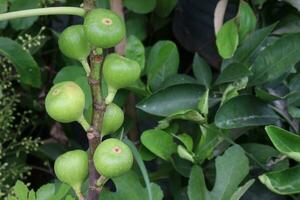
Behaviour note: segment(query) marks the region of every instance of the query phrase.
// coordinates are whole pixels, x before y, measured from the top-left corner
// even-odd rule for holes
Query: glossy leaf
[[[37,88],[41,86],[41,73],[37,63],[29,53],[23,49],[21,45],[20,45],[14,41],[8,38],[0,37],[0,54],[1,54],[7,57],[12,63],[15,66],[16,70],[20,76],[20,79],[21,83],[27,84]]]
[[[211,196],[215,198],[212,199],[221,200],[227,200],[231,198],[231,197],[238,188],[239,185],[247,175],[249,172],[249,162],[242,148],[236,145],[229,148],[225,151],[224,155],[220,156],[216,158],[216,175],[215,184],[211,192]]]
[[[147,59],[147,66],[146,70],[147,72],[148,84],[151,88],[151,89],[155,91],[155,90],[159,89],[160,85],[168,78],[176,74],[177,74],[178,69],[179,65],[179,54],[176,46],[174,42],[168,41],[158,41],[151,49],[149,55]]]
[[[212,80],[212,72],[209,66],[205,61],[203,58],[202,58],[197,54],[195,54],[194,57],[192,66],[193,68],[193,72],[199,83],[208,88],[210,87]]]
[[[221,84],[235,81],[247,76],[248,76],[252,73],[251,72],[248,68],[249,67],[241,63],[231,63],[223,70],[217,79],[214,84]]]
[[[24,10],[29,9],[38,8],[39,6],[40,1],[38,0],[32,0],[28,1],[20,0],[14,0],[13,3],[12,3],[9,11],[11,12],[12,11]],[[33,17],[28,17],[19,19],[15,19],[10,21],[11,26],[16,30],[21,30],[29,28],[38,18],[39,17],[35,16]]]
[[[238,18],[239,22],[239,35],[240,41],[243,41],[248,34],[255,30],[257,20],[255,15],[253,11],[248,3],[242,0],[240,3]]]
[[[145,65],[145,49],[142,43],[136,36],[132,35],[130,35],[127,39],[127,41],[125,51],[125,56],[130,59],[134,60],[140,64],[141,70],[143,70]]]
[[[192,77],[188,75],[184,74],[176,74],[166,79],[162,84],[161,89],[176,85],[187,84],[197,84],[197,81]]]
[[[145,1],[135,0],[124,0],[124,3],[125,7],[134,12],[137,13],[141,14],[145,14],[150,12],[155,8],[156,4],[156,0],[149,0]]]
[[[292,68],[300,59],[297,55],[300,55],[300,33],[296,34],[291,34],[283,37],[277,40],[274,44],[269,46],[260,53],[256,59],[251,67],[253,74],[250,78],[249,82],[251,85],[255,85],[262,84],[266,82],[271,81],[279,77]]]
[[[275,193],[283,195],[300,193],[300,167],[298,166],[296,167],[295,167],[280,171],[276,171],[263,174],[264,175],[259,176],[259,180],[269,188],[267,189],[269,189]]]
[[[116,192],[111,192],[107,190],[103,190],[101,193],[101,199],[106,200],[135,200],[148,199],[147,189],[143,187],[139,180],[139,178],[135,172],[134,171],[130,171],[125,174],[121,176],[112,179],[116,187]],[[153,196],[153,200],[162,200],[163,198],[163,193],[159,186],[157,184],[151,183],[151,188]]]
[[[171,155],[175,152],[176,152],[176,145],[173,140],[173,137],[165,131],[153,129],[149,129],[151,130],[144,131],[142,134],[141,139],[142,144],[153,153],[159,157],[167,161],[171,159]]]
[[[235,52],[238,45],[239,40],[238,29],[236,24],[234,20],[229,20],[222,26],[220,30],[217,34],[216,42],[219,54],[225,59],[227,59],[233,56],[234,52]]]
[[[206,90],[202,96],[201,97],[198,103],[198,108],[200,112],[201,113],[205,115],[209,114],[208,113],[209,105],[209,89],[206,89]]]
[[[176,138],[180,140],[184,145],[187,149],[188,151],[192,151],[193,149],[193,140],[191,136],[185,133],[178,135]]]
[[[255,179],[251,179],[242,186],[238,188],[239,189],[235,191],[233,195],[232,195],[230,200],[237,200],[241,199],[241,198],[246,192],[253,184],[255,181]]]
[[[178,0],[159,0],[156,2],[156,6],[154,11],[158,16],[163,17],[167,17],[172,11],[176,5],[177,1]]]
[[[81,77],[85,77],[86,75],[86,73],[82,66],[74,65],[72,66],[67,66],[62,68],[56,75],[53,81],[54,84],[56,84],[60,82],[67,81],[74,81],[79,78]]]
[[[247,95],[243,95],[231,99],[224,104],[220,108],[216,114],[215,118],[215,122],[218,127],[226,129],[238,128],[250,126],[256,126],[272,124],[278,120],[278,116],[274,112],[267,104],[261,101],[255,97]]]
[[[283,154],[299,162],[300,162],[300,145],[299,147],[300,140],[300,136],[290,132],[278,127],[274,126],[267,126],[265,129],[269,137],[276,148],[279,151]]]
[[[191,173],[189,178],[188,187],[188,194],[189,200],[208,200],[208,196],[209,194],[205,183],[204,176],[202,169],[198,166],[196,165],[192,167]]]
[[[177,112],[189,109],[196,109],[198,101],[200,97],[204,92],[203,87],[193,84],[185,84],[183,85],[177,85],[163,89],[155,93],[149,97],[138,103],[137,107],[145,112],[155,115],[162,116],[166,117]]]
[[[44,185],[37,190],[36,194],[37,196],[37,200],[51,200],[55,193],[55,185],[53,184],[48,184]]]

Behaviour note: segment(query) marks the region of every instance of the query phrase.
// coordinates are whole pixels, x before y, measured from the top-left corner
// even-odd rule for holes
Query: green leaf
[[[210,125],[206,125],[200,126],[202,134],[201,137],[199,144],[197,145],[195,155],[196,153],[196,158],[200,163],[211,156],[216,146],[223,140],[221,136],[224,134],[223,130],[220,129],[215,126],[215,124],[208,124]]]
[[[217,33],[216,42],[219,54],[225,59],[227,59],[233,56],[234,52],[235,52],[238,45],[239,40],[238,29],[234,19],[227,21],[221,28],[219,32]]]
[[[159,157],[163,159],[168,161],[171,159],[171,155],[176,152],[176,145],[173,140],[173,137],[165,131],[153,129],[149,129],[151,130],[144,131],[142,134],[141,139],[142,144],[153,153]]]
[[[187,160],[193,163],[195,162],[193,155],[183,146],[182,145],[178,145],[177,148],[177,152],[180,158]]]
[[[279,151],[283,154],[299,162],[300,162],[300,136],[297,135],[278,127],[274,126],[270,125],[272,126],[267,126],[265,129],[269,137],[276,148]]]
[[[186,84],[182,85],[177,85],[166,88],[158,91],[149,97],[137,104],[137,107],[145,112],[155,115],[162,116],[166,117],[177,112],[189,109],[196,109],[200,97],[204,91],[203,87],[193,84]]]
[[[253,184],[255,181],[255,179],[251,179],[242,186],[238,188],[239,189],[235,191],[230,200],[240,200],[240,199]]]
[[[56,200],[63,199],[63,197],[65,197],[69,192],[71,188],[70,186],[64,183],[58,182],[59,183],[55,183],[55,195],[53,196],[51,200]]]
[[[28,1],[20,0],[14,0],[11,5],[10,8],[10,12],[14,11],[30,9],[37,8],[39,7],[40,0],[32,0]],[[11,26],[16,30],[21,30],[26,29],[33,25],[33,23],[39,18],[36,16],[32,17],[28,17],[20,19],[15,19],[10,21]]]
[[[246,88],[247,86],[248,81],[248,77],[245,77],[232,83],[228,85],[223,93],[221,101],[221,105],[222,105],[229,100],[239,95],[239,91]]]
[[[256,52],[258,51],[261,44],[265,41],[267,37],[272,31],[276,25],[277,24],[272,24],[274,25],[271,25],[262,29],[260,29],[250,34],[247,38],[241,45],[237,50],[233,58],[230,59],[231,62],[234,62],[243,63],[247,65],[252,63],[253,57],[254,57]]]
[[[288,106],[288,113],[294,118],[300,118],[300,109],[294,106]]]
[[[184,74],[176,74],[166,79],[162,84],[161,89],[163,89],[171,86],[185,84],[197,84],[197,81],[192,77],[188,75]]]
[[[253,74],[250,78],[249,83],[251,85],[255,85],[262,84],[266,82],[274,80],[282,75],[286,72],[290,70],[300,59],[298,56],[300,53],[300,33],[296,34],[292,34],[284,36],[276,41],[275,43],[265,48],[258,56],[251,67]]]
[[[249,172],[249,162],[243,150],[240,146],[235,145],[227,149],[223,155],[216,158],[216,175],[215,184],[211,192],[211,196],[216,200],[227,200],[231,198],[231,197],[238,188],[239,185],[247,175]]]
[[[143,41],[147,36],[147,19],[146,15],[140,15],[132,13],[129,13],[126,20],[126,31],[128,36],[132,35],[136,36],[139,40]]]
[[[55,193],[55,185],[53,184],[47,184],[42,186],[37,190],[36,194],[37,196],[37,200],[51,200]]]
[[[16,196],[18,200],[27,200],[27,198],[29,191],[28,187],[21,181],[18,180],[13,188],[15,195]]]
[[[265,101],[273,101],[283,99],[282,97],[271,94],[264,90],[258,87],[255,87],[255,93],[257,97]]]
[[[175,119],[179,119],[191,121],[198,123],[202,123],[205,122],[205,118],[197,111],[195,110],[190,109],[182,111],[181,111],[168,116],[168,117],[164,119],[159,121],[159,125],[158,128],[160,129],[164,129],[168,127],[169,127],[171,121]]]
[[[33,189],[31,189],[28,195],[28,200],[36,200],[36,195]]]
[[[125,51],[125,56],[130,59],[134,60],[140,64],[141,70],[143,70],[145,65],[145,49],[142,43],[136,36],[132,35],[130,35],[127,39],[127,41]]]
[[[300,11],[300,2],[297,0],[283,0],[285,1],[292,5],[294,7],[299,11]]]
[[[300,193],[300,166],[296,166],[298,167],[295,167],[280,171],[276,171],[263,174],[263,175],[259,176],[259,180],[269,188],[267,189],[269,189],[275,193],[283,195],[294,194]]]
[[[27,84],[38,88],[41,86],[41,73],[37,63],[29,53],[23,49],[21,45],[20,45],[14,41],[8,38],[0,37],[0,53],[8,58],[12,63],[15,67],[20,76],[20,79],[21,83]]]
[[[176,45],[171,41],[158,41],[151,49],[149,55],[147,59],[147,66],[146,70],[147,72],[148,84],[151,88],[151,89],[155,91],[155,90],[159,89],[160,85],[168,78],[176,74],[177,74],[178,69],[179,65],[179,54]]]
[[[191,136],[185,133],[178,135],[175,137],[182,142],[187,149],[188,151],[192,151],[193,149],[193,140]]]
[[[86,75],[86,73],[82,66],[76,65],[72,65],[74,66],[67,66],[62,68],[56,75],[53,81],[54,84],[56,84],[60,82],[67,81],[74,81],[79,78],[81,77],[85,77]]]
[[[217,79],[214,84],[221,84],[235,81],[247,76],[248,76],[252,73],[251,72],[248,68],[249,67],[241,63],[231,63],[223,70]]]
[[[88,82],[88,77],[84,76],[86,77],[81,77],[77,78],[74,82],[80,86],[83,91],[85,95],[85,109],[88,109],[92,104],[92,94],[90,86]]]
[[[202,95],[198,103],[198,108],[202,114],[206,115],[208,114],[209,104],[209,89],[206,89],[205,93]]]
[[[140,14],[145,14],[150,12],[155,9],[156,4],[156,0],[149,0],[145,1],[135,0],[124,0],[124,3],[125,7],[134,12]]]
[[[231,99],[221,106],[217,112],[215,118],[215,122],[218,127],[226,129],[238,128],[250,126],[255,126],[266,125],[275,123],[278,119],[278,117],[268,105],[255,97],[248,95],[243,95]]]
[[[153,200],[153,196],[150,183],[149,177],[148,173],[141,156],[140,154],[133,143],[130,140],[126,139],[124,141],[130,148],[138,165],[143,176],[144,182],[145,182],[148,195],[149,200]]]
[[[4,13],[7,12],[8,8],[8,0],[0,0],[0,13]],[[8,21],[1,21],[0,24],[0,29],[4,29],[7,25]]]
[[[188,184],[188,194],[189,200],[208,200],[208,194],[209,194],[206,186],[202,169],[198,166],[196,165],[192,168]]]
[[[243,41],[249,33],[255,30],[257,20],[255,15],[248,3],[242,0],[240,3],[238,18],[239,22],[239,35],[240,41]]]
[[[75,200],[75,198],[70,195],[69,195],[64,199],[67,200]]]
[[[193,72],[199,83],[208,88],[210,87],[212,80],[212,74],[211,69],[208,65],[203,58],[202,58],[197,54],[195,54],[194,57],[192,66],[193,68]]]
[[[169,16],[172,11],[175,7],[177,3],[177,0],[157,0],[156,5],[154,12],[159,16],[161,17],[165,17]]]
[[[119,177],[114,178],[112,179],[116,187],[116,192],[111,192],[107,190],[103,190],[101,193],[101,199],[106,200],[135,200],[148,199],[148,197],[147,190],[142,186],[136,173],[132,171],[129,171],[129,172]],[[151,188],[153,196],[153,200],[162,200],[163,198],[163,193],[159,186],[156,184],[152,183]]]

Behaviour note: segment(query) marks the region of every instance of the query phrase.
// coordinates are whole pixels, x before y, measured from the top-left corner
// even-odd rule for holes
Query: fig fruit
[[[110,133],[114,132],[120,128],[123,123],[124,119],[124,114],[121,108],[115,104],[113,103],[112,103],[108,105],[104,114],[102,126],[101,135],[104,136]]]

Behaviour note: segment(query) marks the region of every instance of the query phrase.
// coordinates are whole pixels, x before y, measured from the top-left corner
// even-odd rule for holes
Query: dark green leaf
[[[165,131],[153,129],[149,129],[151,130],[144,131],[142,134],[141,139],[142,144],[153,153],[159,157],[165,160],[170,160],[172,154],[176,152],[176,145],[173,140],[173,137]]]
[[[244,1],[241,1],[240,4],[238,17],[239,21],[239,35],[240,41],[243,41],[248,34],[255,30],[257,20],[255,15],[248,3]]]
[[[294,7],[299,11],[300,11],[300,2],[297,0],[283,0],[285,1],[292,5]]]
[[[136,173],[132,171],[130,171],[125,174],[121,176],[112,179],[116,187],[117,192],[111,192],[107,190],[103,190],[101,193],[101,199],[106,200],[135,200],[148,199],[148,197],[147,190],[142,186]],[[163,193],[159,186],[156,184],[152,183],[151,188],[153,196],[153,200],[162,200],[163,198]]]
[[[255,87],[255,93],[257,97],[263,100],[268,101],[273,101],[283,99],[282,97],[271,94],[264,90],[258,87]]]
[[[240,199],[253,184],[255,181],[255,179],[251,179],[242,186],[238,188],[232,196],[230,200],[240,200]]]
[[[244,95],[233,98],[220,107],[215,117],[215,122],[218,127],[226,129],[239,128],[243,127],[252,126],[266,125],[275,123],[278,119],[278,117],[268,105],[255,97],[248,95]]]
[[[262,84],[266,82],[274,80],[282,75],[286,72],[291,70],[291,69],[300,59],[298,56],[300,53],[300,33],[298,34],[291,34],[283,37],[277,40],[274,44],[267,47],[260,53],[254,62],[251,68],[253,73],[250,77],[249,84],[254,85]]]
[[[166,88],[159,91],[155,93],[138,104],[136,107],[148,113],[160,116],[164,116],[166,117],[170,115],[183,110],[192,109],[196,109],[200,97],[204,91],[202,86],[191,84],[185,84],[183,85],[178,85]]]
[[[141,68],[141,70],[143,70],[145,65],[145,49],[142,43],[136,36],[132,35],[130,35],[127,39],[127,41],[125,51],[125,55],[126,57],[136,61],[137,62],[138,62]]]
[[[269,189],[275,193],[283,195],[300,193],[300,167],[298,166],[296,167],[295,167],[280,171],[276,171],[263,174],[264,175],[259,176],[259,180],[269,188],[267,189]]]
[[[215,184],[211,192],[211,196],[215,198],[212,199],[221,200],[227,200],[231,198],[231,197],[238,188],[239,185],[247,175],[249,172],[249,162],[243,150],[240,146],[235,145],[229,148],[225,151],[224,155],[217,157],[216,162],[216,177]]]
[[[166,79],[162,84],[161,88],[165,88],[176,85],[187,84],[197,84],[197,81],[192,77],[188,75],[184,74],[176,74]]]
[[[8,0],[0,0],[0,14],[3,13],[7,12],[8,8]],[[4,29],[7,25],[8,21],[1,21],[0,24],[0,29]]]
[[[151,49],[149,55],[147,59],[147,66],[146,70],[147,72],[148,84],[151,88],[151,89],[155,91],[155,90],[159,89],[160,85],[168,78],[176,74],[177,74],[178,69],[179,65],[179,54],[176,46],[174,42],[168,41],[158,41]]]
[[[10,5],[10,12],[13,11],[23,10],[35,8],[38,8],[39,6],[40,1],[38,0],[32,0],[28,1],[20,0],[14,0],[12,3],[11,7]],[[15,19],[10,21],[11,26],[16,30],[21,30],[26,29],[33,25],[33,23],[39,18],[36,16],[32,17],[28,17],[20,19]]]
[[[265,129],[274,146],[275,146],[277,150],[281,152],[282,154],[286,155],[291,158],[299,162],[300,162],[300,144],[299,146],[300,140],[300,136],[292,133],[281,128],[274,126],[267,126]]]
[[[197,54],[194,55],[193,64],[193,72],[199,83],[203,85],[208,88],[210,87],[212,80],[212,73],[210,68],[203,58],[202,58]]]
[[[14,41],[8,38],[0,37],[0,53],[7,57],[12,63],[15,66],[16,70],[20,75],[20,79],[21,83],[27,84],[32,86],[35,87],[40,87],[41,85],[41,74],[40,69],[37,64],[33,58],[28,52],[23,49],[21,45],[20,45]]]
[[[192,168],[188,184],[188,194],[189,200],[208,200],[209,194],[207,189],[206,186],[202,169],[198,166],[196,165]]]
[[[234,52],[235,52],[238,45],[239,40],[238,29],[234,19],[227,21],[221,28],[219,32],[217,34],[216,42],[219,54],[225,59],[227,59],[233,56]]]
[[[124,0],[124,5],[130,10],[136,13],[143,14],[149,13],[150,12],[155,8],[156,4],[156,0],[149,0],[145,1],[135,0]]]
[[[131,13],[127,16],[126,23],[126,29],[127,33],[126,33],[128,36],[132,35],[136,36],[139,40],[143,41],[147,36],[147,30],[146,32],[147,24],[147,17],[144,15],[140,15]]]
[[[53,81],[54,84],[56,84],[60,82],[67,81],[74,81],[79,78],[82,77],[86,77],[86,73],[82,66],[74,65],[72,66],[67,66],[62,68],[56,75]]]
[[[223,70],[215,82],[215,84],[221,84],[235,81],[247,76],[248,76],[252,73],[251,72],[248,68],[249,67],[241,63],[231,63]]]
[[[158,16],[163,17],[167,17],[172,11],[176,5],[177,4],[177,0],[157,0],[155,10],[155,12]]]

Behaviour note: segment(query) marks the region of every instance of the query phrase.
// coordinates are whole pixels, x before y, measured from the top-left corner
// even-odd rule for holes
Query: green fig
[[[114,132],[120,128],[123,123],[124,119],[124,114],[121,108],[115,104],[113,103],[112,103],[108,105],[104,114],[102,126],[101,135],[104,136],[110,133]]]
[[[88,173],[88,156],[87,152],[80,150],[74,150],[65,153],[59,156],[55,161],[54,166],[54,170],[56,175],[59,180],[69,185],[75,190],[76,194],[80,196],[81,186],[84,181],[87,177]]]
[[[103,74],[104,78],[108,85],[108,95],[106,99],[107,104],[111,103],[118,89],[130,86],[131,85],[137,81],[140,76],[141,70],[139,65],[136,61],[126,58],[115,53],[112,53],[107,56],[104,61],[103,68]]]
[[[59,37],[58,44],[59,44],[59,48],[63,54],[70,58],[72,58],[80,61],[82,64],[87,73],[87,74],[91,73],[87,62],[87,58],[91,50],[91,48],[87,39],[85,35],[84,30],[82,25],[72,25],[67,28],[63,31]]]
[[[54,85],[50,90],[46,97],[45,101],[45,105],[47,113],[55,120],[59,122],[66,123],[77,121],[82,117],[85,104],[85,97],[84,93],[80,87],[75,83],[70,81],[66,81]]]
[[[91,11],[87,14],[84,20],[84,30],[89,42],[97,47],[104,48],[109,48],[114,46],[121,42],[121,41],[125,36],[125,26],[124,22],[117,14],[112,11],[105,9],[99,8]]]
[[[118,177],[119,176],[125,173],[130,170],[133,164],[133,157],[132,153],[130,149],[126,144],[121,141],[117,139],[112,138],[110,139],[104,140],[103,142],[99,144],[95,151],[94,156],[93,158],[96,170],[102,175],[108,178]]]

